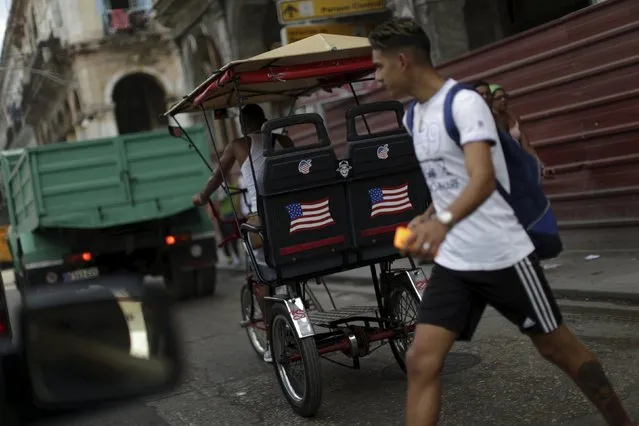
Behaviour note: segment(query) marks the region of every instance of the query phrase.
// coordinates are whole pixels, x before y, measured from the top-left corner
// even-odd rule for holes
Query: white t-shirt
[[[435,262],[449,269],[462,271],[475,270],[495,270],[510,267],[531,253],[535,249],[526,232],[517,219],[511,207],[496,190],[481,206],[451,229],[440,248]],[[415,106],[413,128],[408,130],[413,136],[414,147],[433,200],[436,211],[446,210],[459,196],[469,181],[463,150],[447,134],[444,122],[444,101],[448,92],[457,82],[451,79],[427,102]],[[482,141],[498,142],[498,134],[492,113],[481,96],[472,90],[462,90],[456,94],[452,106],[454,119],[460,134],[461,144]],[[506,190],[511,189],[504,156],[500,143],[495,143],[492,148],[492,158],[497,179]],[[406,127],[406,115],[403,123]]]

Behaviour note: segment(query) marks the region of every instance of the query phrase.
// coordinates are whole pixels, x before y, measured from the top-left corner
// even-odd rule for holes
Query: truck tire
[[[17,273],[15,273],[14,276],[14,284],[21,296],[23,296],[25,291],[28,286],[28,282],[27,281],[24,277]]]
[[[217,271],[214,265],[213,267],[200,269],[195,271],[196,289],[197,293],[197,297],[205,297],[214,295],[216,289],[217,279]]]
[[[175,269],[165,274],[164,277],[165,285],[168,293],[174,301],[188,300],[198,296],[197,288],[196,271],[183,271]]]

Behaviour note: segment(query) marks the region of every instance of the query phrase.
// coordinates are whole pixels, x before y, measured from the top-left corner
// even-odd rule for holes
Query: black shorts
[[[487,304],[493,307],[527,334],[547,334],[558,328],[563,319],[553,294],[545,277],[543,269],[535,256],[531,255],[509,268],[491,271],[455,271],[435,264],[428,285],[424,291],[418,320],[419,324],[429,324],[443,327],[458,334],[458,340],[471,340]]]

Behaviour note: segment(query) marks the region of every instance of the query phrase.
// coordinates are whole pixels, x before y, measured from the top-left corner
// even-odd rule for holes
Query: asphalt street
[[[41,425],[79,426],[216,425],[399,425],[403,425],[406,382],[387,345],[363,360],[360,370],[347,369],[326,361],[322,362],[324,390],[322,408],[315,419],[298,418],[289,407],[281,393],[272,367],[259,360],[249,345],[245,332],[237,325],[240,316],[239,297],[242,276],[226,271],[221,273],[216,297],[179,304],[176,308],[186,352],[187,373],[181,386],[172,392],[85,416],[45,422]],[[494,311],[488,310],[473,342],[457,344],[448,359],[444,372],[444,406],[440,424],[444,426],[492,426],[539,425],[593,426],[604,424],[567,377],[539,357],[533,350],[528,340]],[[607,369],[619,393],[635,416],[639,417],[639,318],[631,317],[566,314],[566,321],[599,356]],[[371,289],[333,284],[329,281],[337,306],[375,304]],[[8,281],[9,302],[14,305],[18,300],[17,294]],[[316,290],[326,308],[330,304],[322,290]],[[342,361],[349,361],[345,356],[338,355]]]

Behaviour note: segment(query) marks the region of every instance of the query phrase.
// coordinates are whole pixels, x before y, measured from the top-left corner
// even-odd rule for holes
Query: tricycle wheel
[[[413,341],[415,332],[414,328],[417,324],[417,318],[421,302],[414,290],[409,284],[403,282],[391,290],[388,300],[388,310],[390,318],[400,322],[404,325],[403,329],[405,333],[400,334],[389,340],[390,347],[397,362],[402,371],[406,372],[406,353]],[[413,327],[413,331],[409,331],[409,327]]]
[[[249,284],[245,284],[241,290],[241,300],[242,320],[245,325],[247,334],[251,345],[259,357],[262,360],[267,349],[267,344],[266,323],[263,314],[261,310],[256,296],[253,292]]]
[[[211,296],[215,293],[217,281],[217,271],[215,267],[214,267],[200,269],[195,271],[195,283],[197,295],[198,297],[202,297]]]
[[[320,360],[314,337],[298,338],[294,324],[286,307],[280,303],[275,303],[271,308],[270,323],[273,363],[277,378],[287,400],[295,412],[302,417],[311,417],[316,414],[321,404],[322,392],[322,382]]]

